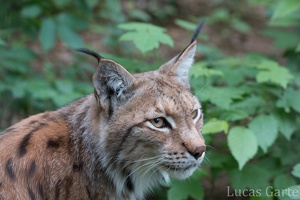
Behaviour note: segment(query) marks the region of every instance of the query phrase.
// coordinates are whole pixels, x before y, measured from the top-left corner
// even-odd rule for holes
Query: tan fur
[[[178,56],[171,60],[156,71],[131,75],[121,65],[106,59],[101,59],[96,72],[93,77],[95,92],[56,111],[43,113],[29,117],[7,129],[0,137],[0,199],[16,200],[31,199],[116,199],[144,199],[146,194],[155,186],[169,179],[169,176],[182,179],[189,177],[201,163],[204,157],[205,145],[201,132],[203,117],[200,104],[195,96],[189,91],[188,73],[195,51],[195,40]],[[150,119],[163,118],[165,123],[164,127],[155,127]],[[194,110],[198,111],[197,118],[191,118]]]

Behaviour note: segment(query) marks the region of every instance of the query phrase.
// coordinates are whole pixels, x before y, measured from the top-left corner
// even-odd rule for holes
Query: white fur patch
[[[191,67],[194,61],[194,57],[196,50],[196,45],[195,45],[183,56],[181,61],[179,61],[178,65],[177,65],[175,73],[180,82],[184,84],[188,84],[188,74]]]
[[[169,116],[167,116],[166,119],[170,124],[174,130],[176,128],[176,124],[173,118]]]

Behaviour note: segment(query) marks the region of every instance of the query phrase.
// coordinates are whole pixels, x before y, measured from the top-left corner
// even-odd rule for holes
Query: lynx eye
[[[194,122],[198,121],[198,120],[200,117],[200,109],[195,109],[191,114],[192,118],[194,121]]]
[[[192,114],[192,118],[195,119],[197,117],[198,113],[198,109],[197,109],[193,111]]]
[[[162,128],[166,126],[164,118],[160,117],[156,118],[154,118],[149,121],[152,123],[153,127],[154,126],[157,128]]]

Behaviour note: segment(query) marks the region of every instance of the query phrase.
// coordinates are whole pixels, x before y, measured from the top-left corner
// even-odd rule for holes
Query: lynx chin
[[[201,132],[203,121],[203,115],[199,101],[191,92],[188,77],[188,73],[193,61],[196,48],[196,39],[203,24],[199,24],[189,45],[179,54],[155,71],[136,74],[131,74],[119,64],[87,49],[76,49],[94,57],[98,60],[98,66],[92,80],[95,92],[56,110],[34,115],[6,129],[0,136],[0,199],[11,200],[64,199],[75,200],[87,199],[116,200],[142,200],[153,188],[172,178],[184,179],[192,175],[204,159],[206,148]]]

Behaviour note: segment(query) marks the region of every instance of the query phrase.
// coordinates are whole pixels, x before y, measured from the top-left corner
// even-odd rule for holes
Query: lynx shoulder
[[[189,177],[200,165],[204,158],[206,148],[204,140],[201,134],[203,115],[199,101],[190,91],[188,76],[189,69],[192,65],[196,48],[196,38],[202,25],[199,25],[190,43],[183,51],[157,70],[138,74],[131,74],[119,64],[111,60],[105,59],[96,53],[86,49],[77,49],[98,59],[98,66],[93,76],[94,93],[80,99],[56,111],[47,112],[32,116],[6,129],[0,136],[0,199],[14,200],[33,199],[116,199],[144,199],[146,194],[154,187],[166,181],[171,177],[181,179]]]

